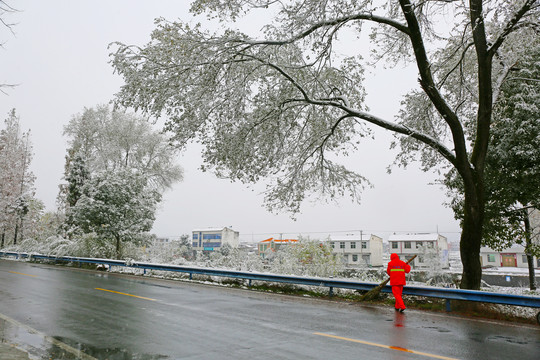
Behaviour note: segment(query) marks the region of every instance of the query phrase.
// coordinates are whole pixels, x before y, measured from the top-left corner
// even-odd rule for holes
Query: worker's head
[[[399,255],[395,253],[392,253],[390,257],[391,260],[394,260],[399,259]]]

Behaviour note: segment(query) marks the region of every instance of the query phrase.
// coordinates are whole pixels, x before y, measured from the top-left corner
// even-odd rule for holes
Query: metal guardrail
[[[99,264],[111,266],[119,266],[145,270],[153,270],[179,272],[188,274],[191,281],[193,274],[233,278],[244,279],[248,280],[250,288],[253,281],[264,281],[324,287],[328,287],[330,296],[332,296],[334,288],[339,288],[368,291],[379,285],[375,283],[363,282],[325,278],[304,277],[240,271],[205,268],[186,266],[168,265],[107,259],[76,257],[65,256],[59,257],[34,254],[0,251],[0,257],[7,256],[13,256],[17,258],[27,258],[31,260],[39,260]],[[459,300],[501,304],[536,308],[540,308],[540,297],[495,293],[481,291],[431,287],[405,286],[402,293],[409,295],[446,299],[446,310],[451,312],[451,300]],[[391,293],[391,286],[386,285],[381,292]],[[540,325],[540,311],[536,317]]]

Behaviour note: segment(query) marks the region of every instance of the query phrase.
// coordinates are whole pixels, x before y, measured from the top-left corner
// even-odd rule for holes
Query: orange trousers
[[[395,308],[398,309],[406,309],[406,307],[403,301],[402,297],[403,285],[392,285],[392,292],[395,298]]]

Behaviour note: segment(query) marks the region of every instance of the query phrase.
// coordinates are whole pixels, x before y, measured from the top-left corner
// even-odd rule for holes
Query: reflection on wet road
[[[517,353],[522,360],[540,358],[540,327],[469,319],[440,314],[409,310],[406,314],[396,313],[390,308],[261,293],[245,290],[156,279],[0,260],[0,327],[3,342],[17,345],[37,359],[312,359],[481,359],[514,358]]]

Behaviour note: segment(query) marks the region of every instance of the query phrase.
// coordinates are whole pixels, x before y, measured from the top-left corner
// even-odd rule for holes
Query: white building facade
[[[416,254],[417,256],[411,264],[413,268],[428,268],[434,266],[442,268],[449,268],[449,255],[447,238],[437,233],[418,233],[414,234],[398,234],[390,235],[388,239],[390,253],[397,253],[403,261],[406,261]]]
[[[239,247],[239,232],[226,227],[222,228],[218,228],[198,229],[192,230],[192,246],[194,250],[201,251],[212,251],[219,250],[223,245],[228,244],[233,247]]]
[[[519,244],[515,244],[510,247],[499,251],[486,247],[482,247],[480,251],[480,258],[482,267],[505,267],[528,268],[528,263],[524,245]],[[529,219],[531,230],[531,242],[533,246],[540,246],[540,210],[532,208],[528,210]],[[536,257],[533,257],[533,263],[535,268],[540,268],[540,258]]]
[[[345,265],[350,267],[371,266],[383,266],[382,257],[383,249],[382,242],[382,238],[372,234],[361,234],[357,235],[337,236],[330,236],[329,243],[333,253],[342,256]]]
[[[529,268],[524,246],[516,244],[511,247],[504,249],[501,251],[494,250],[488,247],[481,247],[480,253],[481,263],[482,267],[506,267]],[[533,263],[536,268],[540,268],[540,259],[533,257]]]

